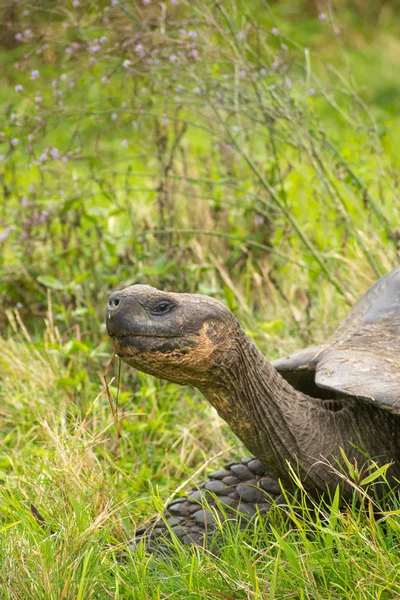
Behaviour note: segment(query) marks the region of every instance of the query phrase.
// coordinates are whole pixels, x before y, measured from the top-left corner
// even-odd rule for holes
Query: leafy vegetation
[[[259,522],[249,531],[231,531],[218,555],[177,546],[171,560],[123,550],[135,528],[156,513],[173,490],[197,471],[246,452],[199,394],[122,368],[121,379],[115,363],[108,368],[111,392],[118,405],[119,438],[101,378],[112,355],[102,320],[108,292],[132,282],[146,282],[160,288],[211,294],[227,302],[268,357],[325,339],[362,291],[399,261],[399,248],[399,49],[398,2],[320,4],[312,2],[169,1],[165,3],[48,0],[31,4],[12,1],[2,6],[0,176],[3,198],[0,208],[1,394],[0,425],[0,579],[4,598],[371,598],[392,599],[400,596],[399,505],[394,491],[379,515],[371,498],[340,512],[337,499],[312,511],[302,494],[289,502],[289,519],[276,510],[271,524]]]

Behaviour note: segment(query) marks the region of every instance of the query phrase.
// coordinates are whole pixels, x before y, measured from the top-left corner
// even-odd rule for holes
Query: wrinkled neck
[[[370,420],[384,418],[378,408],[373,414],[371,408],[351,399],[347,399],[343,409],[336,412],[329,410],[328,403],[297,391],[283,379],[240,328],[237,332],[234,346],[229,349],[229,360],[221,360],[219,365],[209,384],[200,386],[202,392],[248,449],[276,475],[290,485],[288,462],[299,475],[310,490],[334,488],[339,481],[327,463],[334,464],[342,447],[350,460],[356,459],[359,465],[365,463],[366,455],[357,449],[363,446],[363,436],[371,426]],[[387,439],[383,438],[365,449],[373,457],[382,451],[382,446],[389,445]],[[399,442],[393,441],[383,460],[391,460]]]

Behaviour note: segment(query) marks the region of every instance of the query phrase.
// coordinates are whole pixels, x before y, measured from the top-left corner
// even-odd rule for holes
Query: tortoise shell
[[[376,404],[392,412],[400,414],[400,267],[397,267],[379,280],[366,292],[350,311],[345,319],[325,345],[305,349],[272,362],[272,364],[291,385],[303,392],[316,397],[329,398],[356,397],[360,400]]]

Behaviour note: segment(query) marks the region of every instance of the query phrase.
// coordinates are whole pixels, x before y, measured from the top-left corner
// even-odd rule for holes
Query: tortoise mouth
[[[130,333],[116,334],[112,333],[108,335],[110,338],[121,339],[134,337],[132,338],[141,338],[145,337],[150,338],[158,338],[163,339],[170,338],[168,339],[182,337],[184,336],[180,336],[168,334],[164,334],[142,333]]]

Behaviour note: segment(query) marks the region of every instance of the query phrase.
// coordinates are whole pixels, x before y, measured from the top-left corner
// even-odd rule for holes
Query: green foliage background
[[[1,398],[0,578],[6,598],[153,598],[160,597],[309,598],[394,598],[399,596],[398,524],[395,507],[377,524],[367,510],[347,517],[331,506],[332,527],[303,513],[303,519],[280,523],[273,536],[262,523],[254,535],[238,531],[219,558],[179,548],[174,562],[148,562],[144,555],[133,554],[126,565],[117,562],[116,551],[145,519],[155,513],[173,489],[211,457],[244,454],[237,441],[199,394],[123,369],[119,393],[114,379],[110,389],[118,401],[122,437],[118,439],[100,375],[112,356],[102,319],[108,294],[117,287],[143,282],[163,289],[205,293],[222,299],[238,316],[263,351],[271,357],[326,338],[351,305],[372,282],[399,263],[399,219],[400,51],[398,2],[251,1],[108,2],[45,0],[33,3],[12,1],[1,6],[0,180],[3,196],[0,208]],[[34,518],[32,504],[44,515],[45,527]],[[344,555],[353,557],[349,569],[342,564]]]

